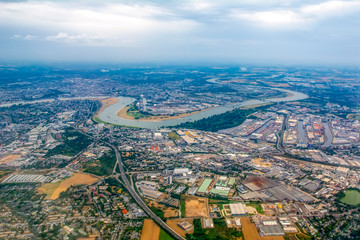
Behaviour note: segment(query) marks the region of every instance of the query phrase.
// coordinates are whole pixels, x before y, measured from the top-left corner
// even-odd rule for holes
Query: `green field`
[[[198,188],[198,192],[203,193],[206,191],[210,184],[212,180],[213,179],[205,179],[202,183],[199,189]]]
[[[160,230],[159,239],[160,240],[173,240],[173,238],[166,232],[161,228]]]
[[[214,223],[214,228],[208,229],[203,229],[201,226],[201,220],[199,219],[194,219],[194,234],[190,235],[191,234],[186,234],[186,239],[195,240],[203,239],[210,240],[221,240],[219,239],[227,240],[238,239],[243,236],[242,235],[242,231],[236,230],[238,229],[227,228],[225,221],[222,219],[215,219],[217,218],[213,219]]]
[[[185,196],[183,195],[181,196],[180,205],[181,217],[185,217],[185,210],[186,212],[185,208],[186,210],[185,205]]]
[[[344,192],[344,196],[340,199],[341,202],[352,206],[356,206],[360,204],[360,191],[355,189],[353,190],[347,190]]]
[[[136,107],[136,103],[132,103],[134,104],[129,105],[129,107],[127,111],[127,115],[133,117],[135,119],[137,119],[146,118],[151,116],[153,116],[149,114],[141,111]]]
[[[263,214],[264,212],[260,204],[258,203],[246,203],[246,206],[250,206],[255,208],[256,209],[258,213]]]
[[[169,138],[173,140],[173,141],[178,140],[182,139],[181,138],[175,131],[173,131],[169,133]]]

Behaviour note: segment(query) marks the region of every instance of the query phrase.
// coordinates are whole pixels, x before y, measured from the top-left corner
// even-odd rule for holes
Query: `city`
[[[359,150],[360,128],[358,98],[348,98],[358,87],[360,72],[346,69],[337,69],[337,80],[326,80],[321,88],[310,83],[324,78],[336,70],[317,72],[312,69],[303,69],[302,72],[312,72],[311,78],[305,78],[292,68],[256,67],[245,68],[225,67],[220,68],[202,67],[202,73],[181,67],[175,68],[160,67],[153,68],[154,78],[148,77],[147,83],[108,79],[100,69],[93,79],[86,79],[67,77],[59,81],[57,87],[49,88],[47,80],[29,85],[58,93],[50,98],[47,93],[29,97],[32,88],[19,82],[17,88],[4,80],[1,87],[4,93],[0,110],[1,159],[1,238],[50,239],[235,239],[353,239],[358,238],[360,162]],[[183,118],[182,110],[193,116],[201,109],[205,112],[220,106],[230,106],[226,112],[173,126],[144,128],[114,125],[101,119],[101,112],[116,104],[118,95],[133,97],[132,111],[123,112],[130,118],[135,111],[138,115],[131,121],[166,122],[155,119]],[[297,100],[282,88],[302,92],[306,97]],[[126,69],[136,76],[148,75],[148,69]],[[263,99],[260,103],[235,107],[238,102],[250,101],[254,98]],[[343,82],[351,76],[353,87],[343,88]],[[1,71],[16,75],[22,72],[3,67]],[[107,88],[93,87],[101,82],[107,82]],[[177,74],[183,71],[188,73],[184,81]],[[159,82],[162,70],[168,78]],[[328,98],[336,92],[339,98]],[[258,77],[247,79],[249,75]]]
[[[80,0],[0,0],[0,240],[294,240],[360,240],[360,0],[242,0],[166,0]]]

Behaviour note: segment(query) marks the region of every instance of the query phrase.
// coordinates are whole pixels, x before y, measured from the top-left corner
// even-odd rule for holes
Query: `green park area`
[[[356,206],[360,204],[360,191],[356,189],[352,189],[350,190],[346,190],[340,200],[341,202],[352,206]]]

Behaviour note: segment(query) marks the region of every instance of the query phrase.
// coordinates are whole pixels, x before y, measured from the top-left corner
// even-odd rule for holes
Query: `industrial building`
[[[247,210],[246,212],[244,204],[240,203],[235,203],[237,204],[229,204],[230,211],[232,216],[236,216],[245,215],[247,214]]]

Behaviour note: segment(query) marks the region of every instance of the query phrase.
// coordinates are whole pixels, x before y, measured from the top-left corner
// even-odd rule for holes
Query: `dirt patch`
[[[193,197],[188,197],[185,201],[185,216],[188,217],[207,217],[209,216],[208,207],[208,200],[207,198]]]
[[[5,155],[7,156],[0,157],[0,164],[6,164],[16,160],[21,157],[21,155],[15,154],[11,154],[9,155]]]
[[[158,240],[159,238],[160,231],[160,227],[151,219],[145,219],[144,222],[141,236],[141,240]]]
[[[152,200],[147,203],[148,206],[157,208],[163,210],[166,208],[164,204],[160,204]]]
[[[164,213],[164,217],[167,218],[174,218],[179,217],[179,210],[172,207],[168,207],[163,204],[160,204],[156,202],[151,200],[152,201],[147,202],[147,205],[150,207],[154,207],[163,211]]]
[[[255,224],[251,222],[250,223],[250,218],[246,217],[242,218],[241,219],[242,229],[244,236],[244,240],[283,240],[285,239],[281,236],[271,236],[263,237],[259,236],[259,234]]]
[[[45,193],[47,196],[44,198],[46,199],[54,200],[60,197],[60,193],[65,191],[69,188],[74,185],[79,185],[84,184],[89,185],[99,180],[98,178],[88,174],[82,173],[75,173],[74,175],[69,178],[64,180],[65,181],[54,183],[47,183],[37,189],[39,193]]]
[[[269,162],[263,160],[265,159],[261,158],[254,158],[252,161],[252,163],[259,165],[263,167],[270,167],[273,165]]]
[[[168,219],[166,222],[173,230],[182,236],[185,237],[186,233],[192,234],[194,233],[194,229],[191,230],[187,232],[179,226],[176,224],[183,222],[183,221],[187,221],[188,223],[193,224],[193,219],[187,219],[183,218],[181,219]]]
[[[179,210],[171,207],[168,208],[164,210],[163,209],[164,215],[165,218],[170,218],[179,217]]]
[[[255,208],[250,206],[246,206],[245,209],[248,214],[257,214],[258,213],[256,209]]]

